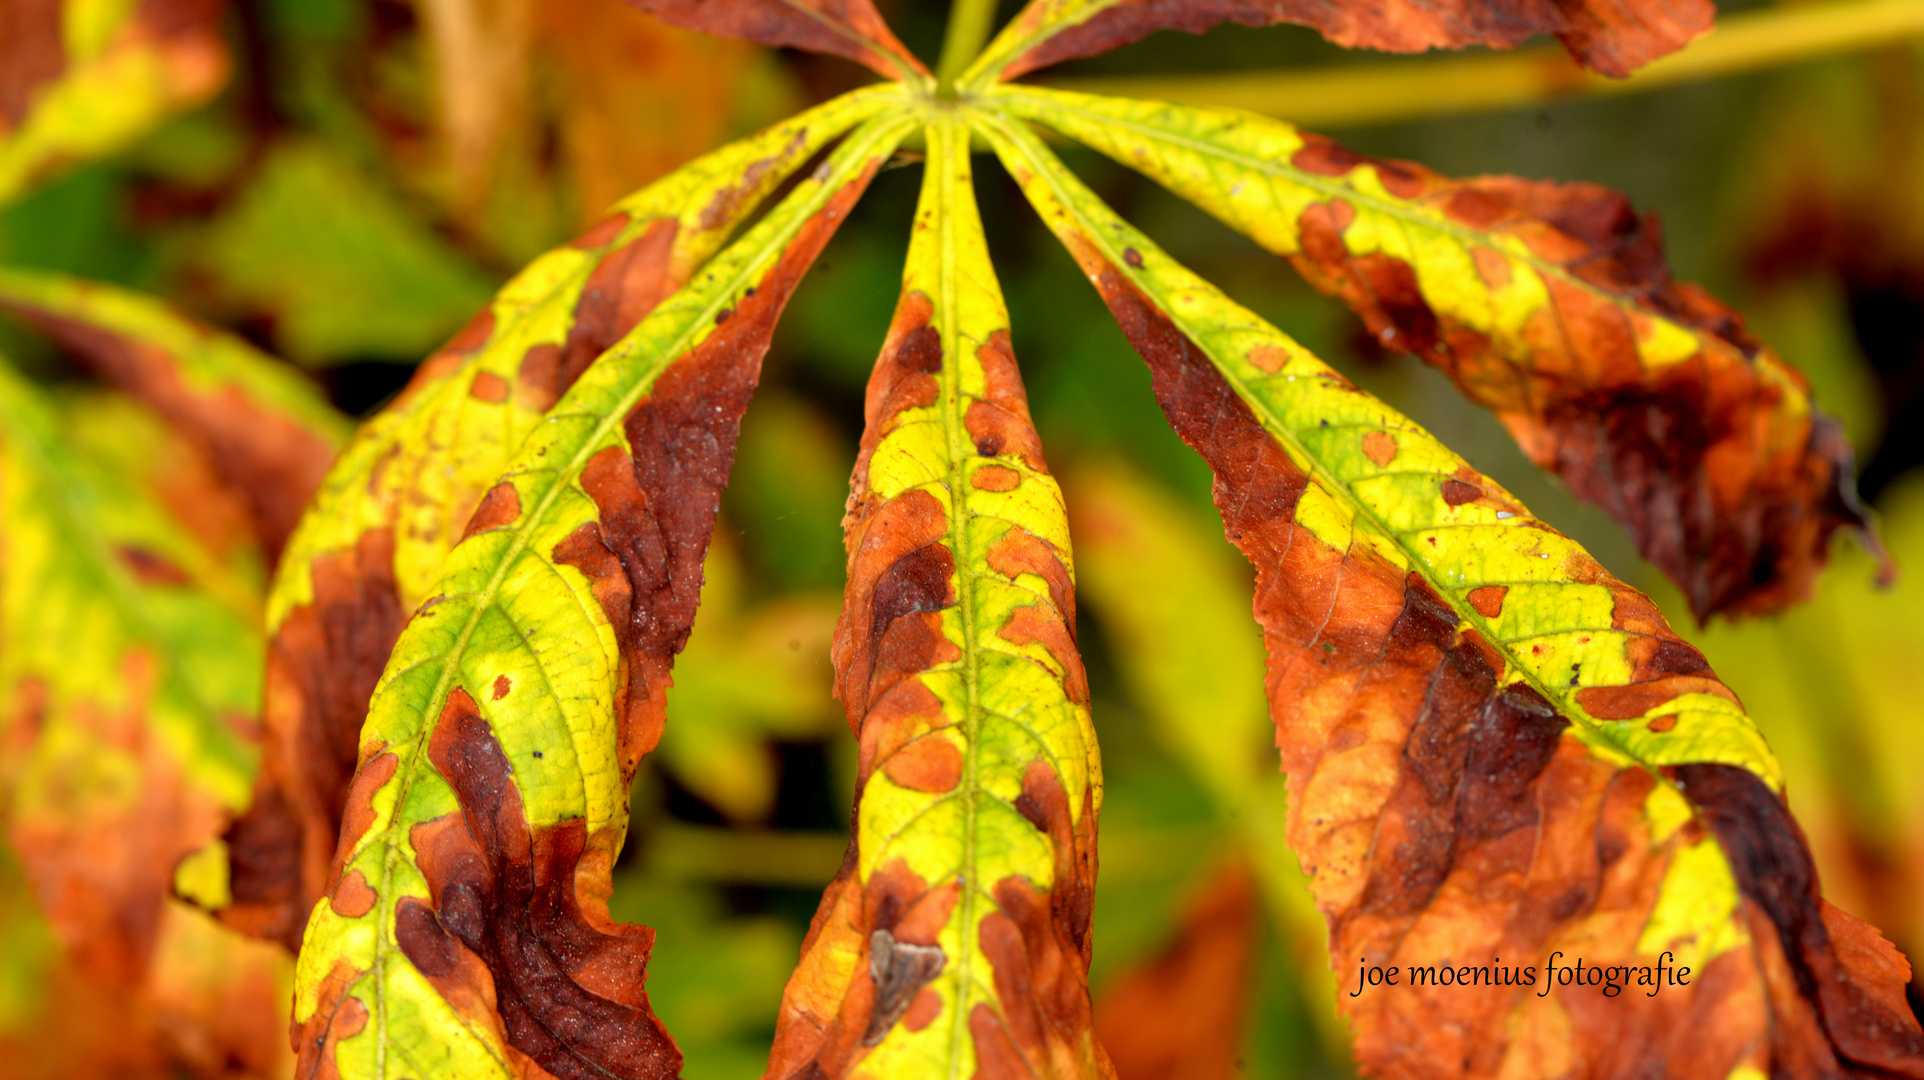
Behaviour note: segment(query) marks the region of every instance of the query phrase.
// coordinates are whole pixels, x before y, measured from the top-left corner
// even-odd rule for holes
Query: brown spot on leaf
[[[348,873],[334,890],[329,899],[330,906],[335,913],[346,918],[358,918],[370,912],[378,898],[375,890],[370,886],[362,872],[357,869]]]
[[[1250,363],[1265,373],[1274,374],[1282,370],[1289,360],[1289,354],[1283,349],[1273,345],[1263,344],[1253,348],[1247,356]]]
[[[1646,728],[1653,733],[1664,733],[1673,729],[1676,725],[1676,714],[1667,714],[1648,721]]]
[[[144,584],[176,586],[191,584],[192,577],[175,562],[149,549],[132,545],[122,545],[117,550],[121,563],[129,570],[136,580]]]
[[[1397,443],[1393,436],[1381,431],[1370,431],[1362,438],[1362,448],[1365,456],[1380,468],[1389,466],[1394,460],[1398,451]]]
[[[1477,501],[1484,493],[1479,486],[1453,478],[1444,480],[1440,486],[1441,494],[1446,504],[1454,507]]]
[[[1498,618],[1501,614],[1508,586],[1484,586],[1471,590],[1466,596],[1466,602],[1479,614],[1488,619]]]
[[[946,738],[932,734],[908,743],[884,762],[883,771],[896,784],[913,790],[931,793],[941,793],[953,790],[959,782],[963,769],[962,751]]]
[[[336,1054],[339,1042],[357,1036],[365,1029],[369,1016],[366,1006],[357,998],[347,995],[347,990],[358,974],[339,960],[323,979],[317,993],[320,1004],[307,1020],[290,1025],[289,1036],[297,1055],[296,1074],[306,1080],[342,1080]]]
[[[501,403],[507,400],[509,389],[508,383],[498,375],[490,371],[484,370],[476,373],[470,385],[469,395],[475,399],[492,403]]]
[[[512,682],[506,674],[496,676],[492,689],[492,699],[498,701],[505,697],[511,692]]]
[[[1005,492],[1014,490],[1021,483],[1021,475],[1015,470],[1001,466],[987,466],[976,470],[971,477],[971,484],[977,489],[996,492]]]
[[[464,539],[483,532],[512,525],[520,520],[522,509],[518,491],[512,482],[504,480],[494,485],[483,497],[470,518],[463,534]]]

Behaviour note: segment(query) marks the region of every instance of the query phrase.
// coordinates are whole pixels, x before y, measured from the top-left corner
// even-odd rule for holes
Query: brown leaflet
[[[1164,950],[1110,983],[1096,1000],[1096,1026],[1121,1080],[1233,1080],[1237,1073],[1244,1016],[1260,936],[1261,916],[1254,878],[1247,864],[1239,861],[1217,870],[1183,911],[1174,939]]]
[[[1808,596],[1835,530],[1852,529],[1874,546],[1866,513],[1856,500],[1851,450],[1832,421],[1787,398],[1784,382],[1808,392],[1801,375],[1745,332],[1740,316],[1695,286],[1671,280],[1655,216],[1639,217],[1620,194],[1589,183],[1559,184],[1496,176],[1454,181],[1413,163],[1365,158],[1319,136],[1305,134],[1292,164],[1309,172],[1341,177],[1367,164],[1396,198],[1441,207],[1454,224],[1519,241],[1576,280],[1543,276],[1549,299],[1522,332],[1529,353],[1519,356],[1427,304],[1410,264],[1381,252],[1352,256],[1342,239],[1353,209],[1340,197],[1304,213],[1295,265],[1314,285],[1349,302],[1383,344],[1416,354],[1449,375],[1466,395],[1497,412],[1535,462],[1557,473],[1579,496],[1604,508],[1630,531],[1642,554],[1684,589],[1697,616],[1770,614]],[[1695,354],[1652,371],[1637,350],[1646,314],[1670,320],[1697,334]],[[1511,266],[1483,248],[1472,248],[1479,272],[1493,290],[1506,285]]]
[[[275,561],[334,457],[336,447],[329,435],[309,429],[285,414],[250,399],[237,387],[201,388],[184,381],[176,361],[159,348],[104,328],[13,302],[5,309],[29,322],[117,388],[149,406],[201,452],[224,486],[244,503],[255,535],[271,564]]]
[[[1260,27],[1285,22],[1309,26],[1341,46],[1407,53],[1437,48],[1493,47],[1511,49],[1536,34],[1555,34],[1580,64],[1607,75],[1619,76],[1681,47],[1710,28],[1716,11],[1710,0],[1563,0],[1500,0],[1491,4],[1469,0],[1402,0],[1365,4],[1328,0],[1118,0],[1098,7],[1097,13],[1045,36],[1049,20],[1061,17],[1062,0],[1034,0],[1014,24],[1043,39],[1018,56],[1001,76],[1010,79],[1039,68],[1112,50],[1166,28],[1199,34],[1225,21]]]
[[[1755,941],[1713,957],[1688,985],[1609,998],[1541,983],[1411,988],[1344,999],[1364,1072],[1440,1079],[1560,1070],[1579,1061],[1595,1076],[1722,1075],[1762,1054],[1781,1075],[1820,1077],[1867,1069],[1924,1077],[1924,1035],[1900,1007],[1902,970],[1872,929],[1819,900],[1808,851],[1780,799],[1747,771],[1696,764],[1675,771],[1698,817],[1660,838],[1644,808],[1659,779],[1641,767],[1617,768],[1590,751],[1553,706],[1525,683],[1499,684],[1500,658],[1417,574],[1400,571],[1359,541],[1338,552],[1293,521],[1296,500],[1310,482],[1198,347],[1092,246],[1075,251],[1151,371],[1154,388],[1174,429],[1211,464],[1226,532],[1259,571],[1254,608],[1270,657],[1266,682],[1291,795],[1288,834],[1328,919],[1339,980],[1365,964],[1524,969],[1560,952],[1593,965],[1638,964],[1637,933],[1649,920],[1671,860],[1711,832],[1733,867]],[[1617,593],[1617,626],[1676,642],[1636,656],[1632,684],[1701,678],[1702,660],[1657,621],[1648,601],[1592,564],[1571,574]]]
[[[706,33],[746,39],[768,45],[795,48],[835,55],[859,62],[887,78],[898,79],[911,75],[927,75],[927,69],[900,43],[869,0],[627,0],[633,6],[673,24]]]

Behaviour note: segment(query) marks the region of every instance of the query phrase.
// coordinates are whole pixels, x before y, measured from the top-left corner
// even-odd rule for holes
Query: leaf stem
[[[1565,98],[1632,93],[1874,47],[1924,34],[1924,4],[1914,0],[1845,0],[1730,16],[1698,41],[1619,80],[1581,70],[1561,48],[1545,47],[1500,54],[1349,64],[1313,70],[1131,78],[1067,78],[1051,80],[1046,85],[1084,92],[1244,109],[1311,126],[1361,125],[1475,111],[1514,108]]]
[[[996,0],[953,0],[942,49],[937,66],[938,94],[944,97],[953,96],[955,79],[981,51],[989,36],[997,6]]]

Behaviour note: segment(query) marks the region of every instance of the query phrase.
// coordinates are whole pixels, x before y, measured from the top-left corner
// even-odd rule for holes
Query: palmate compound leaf
[[[197,321],[161,301],[110,285],[0,266],[0,308],[44,332],[88,368],[159,414],[204,456],[221,481],[245,504],[255,538],[273,564],[348,433],[348,423],[313,385],[292,368],[259,352],[245,341]]]
[[[1314,284],[1347,300],[1384,344],[1415,353],[1449,375],[1471,399],[1496,411],[1533,460],[1625,525],[1643,554],[1683,588],[1699,618],[1773,612],[1808,597],[1836,529],[1855,529],[1869,541],[1869,522],[1854,496],[1850,449],[1835,424],[1815,411],[1805,377],[1745,333],[1740,317],[1698,288],[1670,281],[1654,219],[1638,219],[1621,196],[1593,184],[1560,184],[1503,177],[1451,180],[1413,163],[1368,159],[1290,125],[1245,113],[1012,87],[995,99],[1142,172],[1293,263]]]
[[[1821,900],[1808,851],[1781,798],[1778,767],[1739,703],[1650,603],[1434,440],[1163,254],[1085,189],[1021,123],[980,112],[978,122],[1043,217],[1085,269],[1148,366],[1170,423],[1211,465],[1227,534],[1258,567],[1255,609],[1270,655],[1267,690],[1291,790],[1288,831],[1331,928],[1331,955],[1344,981],[1368,964],[1452,974],[1452,985],[1387,985],[1341,1000],[1355,1032],[1358,1065],[1376,1076],[1443,1077],[1539,1074],[1741,1076],[1924,1075],[1924,1038],[1902,995],[1909,965],[1873,929]],[[1545,964],[1582,958],[1590,977],[1627,968],[1628,990],[1549,979]],[[1691,968],[1688,985],[1649,982],[1659,961]]]
[[[267,603],[268,657],[263,768],[253,804],[226,834],[232,858],[232,904],[220,914],[232,926],[297,947],[311,907],[325,893],[370,696],[407,615],[429,596],[448,552],[525,437],[595,359],[685,283],[771,191],[826,143],[876,112],[892,95],[882,89],[851,94],[699,159],[625,200],[580,238],[535,260],[503,288],[471,325],[425,363],[401,395],[361,429],[333,467],[291,541]]]
[[[402,633],[372,698],[327,898],[313,909],[299,958],[293,1011],[301,1071],[357,1078],[675,1076],[680,1056],[649,1010],[642,977],[653,932],[608,921],[609,871],[626,831],[628,786],[636,763],[659,739],[669,668],[692,623],[719,492],[730,467],[736,431],[779,311],[801,275],[914,120],[899,109],[862,124],[786,199],[598,359],[531,432],[474,514],[426,600]]]
[[[260,1034],[280,1027],[286,962],[270,948],[230,934],[170,895],[178,883],[196,884],[188,856],[216,835],[223,817],[244,803],[254,764],[249,732],[259,691],[258,587],[233,575],[136,483],[71,445],[53,403],[8,368],[0,367],[0,718],[0,825],[59,947],[54,1003],[89,1015],[56,1018],[91,1036],[122,1041],[121,1065],[164,1077],[180,1067],[199,1075],[269,1076],[287,1063],[275,1040]],[[54,1046],[0,1059],[5,1068],[62,1070],[89,1059],[84,1048]],[[110,1032],[89,1031],[90,1021],[120,1021]]]
[[[1096,1077],[1113,1075],[1094,1037],[1086,983],[1101,784],[1086,678],[1075,644],[1072,567],[1062,495],[1046,467],[1009,342],[1008,321],[973,201],[966,122],[947,109],[928,124],[926,170],[899,305],[868,389],[864,435],[845,523],[849,578],[833,650],[839,691],[860,744],[855,830],[842,869],[824,896],[783,999],[767,1080],[856,1076]]]
[[[111,154],[177,110],[196,104],[216,91],[225,80],[229,63],[221,36],[222,0],[143,0],[137,3],[99,3],[86,0],[11,0],[0,7],[0,203],[6,203],[24,187],[69,163]]]
[[[1710,28],[1716,11],[1711,0],[1397,0],[1374,3],[1347,3],[1340,0],[1031,0],[960,78],[964,86],[980,87],[1061,62],[1103,53],[1169,28],[1198,34],[1227,21],[1257,27],[1287,22],[1310,26],[1338,45],[1398,52],[1477,46],[1512,48],[1536,34],[1555,34],[1580,64],[1615,77],[1679,48]]]
[[[869,0],[627,0],[631,5],[673,24],[709,34],[741,38],[772,46],[797,48],[845,57],[867,66],[882,76],[912,85],[927,83],[928,69],[901,44]]]

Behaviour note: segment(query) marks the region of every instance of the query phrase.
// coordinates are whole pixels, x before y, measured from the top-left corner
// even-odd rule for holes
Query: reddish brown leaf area
[[[285,415],[263,407],[232,386],[215,389],[196,387],[185,382],[174,359],[151,345],[91,325],[18,304],[6,304],[6,309],[34,325],[113,385],[149,406],[202,453],[221,483],[244,503],[255,535],[271,563],[275,561],[334,457],[334,448],[326,437],[302,426]]]
[[[358,740],[370,697],[404,622],[393,580],[392,533],[384,528],[366,533],[354,550],[317,559],[312,568],[315,602],[292,610],[270,644],[267,662],[263,762],[252,806],[227,828],[233,905],[217,914],[226,924],[247,933],[280,941],[297,951],[310,909],[325,891],[337,845],[348,787],[360,755]]]
[[[1227,21],[1256,27],[1287,22],[1312,27],[1340,46],[1398,52],[1477,46],[1512,48],[1537,34],[1555,34],[1580,64],[1607,75],[1624,76],[1637,67],[1677,49],[1710,28],[1716,12],[1712,0],[1497,0],[1392,0],[1382,3],[1351,3],[1340,0],[1119,0],[1082,22],[1058,32],[1016,59],[1003,76],[1008,79],[1053,64],[1109,51],[1167,28],[1198,34]],[[1049,0],[1035,0],[1031,9],[1040,16],[1049,6]]]
[[[1490,1076],[1548,1061],[1584,1061],[1599,1078],[1650,1075],[1724,1076],[1767,1042],[1773,1075],[1817,1077],[1873,1069],[1924,1077],[1924,1034],[1896,1003],[1895,963],[1873,963],[1877,949],[1834,944],[1877,938],[1863,923],[1822,909],[1808,852],[1780,800],[1751,775],[1726,766],[1689,766],[1676,776],[1701,817],[1658,841],[1643,807],[1658,778],[1642,768],[1617,768],[1589,752],[1554,707],[1526,683],[1499,684],[1496,652],[1418,577],[1395,568],[1360,542],[1338,552],[1292,521],[1296,500],[1309,482],[1195,345],[1097,253],[1078,252],[1128,337],[1149,363],[1155,390],[1174,429],[1211,464],[1226,533],[1258,568],[1255,610],[1270,655],[1267,688],[1291,791],[1289,835],[1328,917],[1338,978],[1355,980],[1360,964],[1537,970],[1557,953],[1601,966],[1641,964],[1636,946],[1675,852],[1713,832],[1736,872],[1755,943],[1717,955],[1687,985],[1607,997],[1590,987],[1503,984],[1412,986],[1344,999],[1364,1072],[1411,1077]],[[1702,691],[1701,659],[1655,646],[1638,663],[1637,683],[1689,678]],[[1617,623],[1675,640],[1646,614],[1649,602],[1593,566],[1576,575],[1617,592]],[[1366,758],[1397,763],[1388,784],[1344,802],[1326,794],[1346,776]]]
[[[59,76],[66,66],[66,55],[62,0],[11,0],[0,6],[0,132],[16,128],[26,115],[39,88]]]
[[[1119,1080],[1234,1080],[1260,922],[1256,883],[1247,865],[1238,861],[1215,873],[1183,912],[1175,940],[1158,955],[1122,975],[1096,999],[1096,1031],[1114,1063]]]
[[[768,45],[797,48],[840,56],[863,64],[887,78],[900,78],[906,71],[927,74],[925,67],[899,42],[869,0],[627,0],[631,5],[673,24],[706,33],[746,39]]]
[[[739,427],[779,315],[800,280],[873,176],[873,167],[839,191],[801,229],[766,274],[692,351],[672,362],[623,424],[633,456],[604,449],[585,468],[581,483],[598,507],[600,521],[581,527],[553,553],[557,562],[575,566],[587,576],[614,630],[627,669],[618,696],[624,776],[660,739],[671,663],[687,641],[701,595],[703,563],[734,454]]]
[[[1521,238],[1536,258],[1568,273],[1542,277],[1550,298],[1522,332],[1530,352],[1521,356],[1429,306],[1408,263],[1379,253],[1352,256],[1342,238],[1354,212],[1341,198],[1304,214],[1296,266],[1315,285],[1349,302],[1383,344],[1414,353],[1449,375],[1467,396],[1496,411],[1536,463],[1557,473],[1579,496],[1604,508],[1630,531],[1642,554],[1684,589],[1697,616],[1767,614],[1807,597],[1837,529],[1868,531],[1867,517],[1855,498],[1851,452],[1834,424],[1787,396],[1785,382],[1803,385],[1801,376],[1745,333],[1740,316],[1692,285],[1671,281],[1656,218],[1637,216],[1622,196],[1594,184],[1534,182],[1507,177],[1450,180],[1413,163],[1367,159],[1318,136],[1307,136],[1293,163],[1309,171],[1342,176],[1367,162],[1398,198],[1440,206],[1453,219],[1476,230]],[[1696,354],[1652,371],[1637,349],[1650,315],[1670,320],[1697,334]],[[1512,266],[1485,249],[1475,249],[1479,270],[1494,289],[1506,282]]]
[[[410,838],[431,891],[432,909],[409,897],[397,907],[396,940],[407,958],[463,1016],[484,1017],[497,1010],[508,1043],[560,1080],[676,1077],[682,1056],[650,1010],[642,979],[654,932],[611,922],[604,901],[578,893],[577,876],[592,876],[583,861],[593,863],[604,879],[618,836],[587,836],[579,818],[531,831],[507,758],[469,694],[456,688],[429,741],[429,760],[455,790],[461,813],[414,826]],[[333,1060],[323,1047],[304,1043],[302,1068]]]

